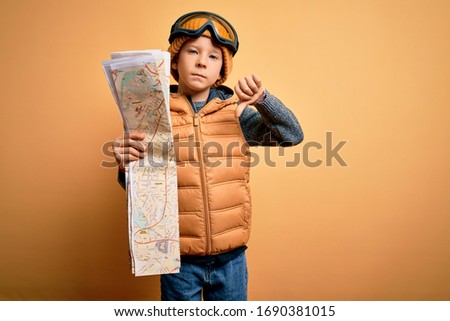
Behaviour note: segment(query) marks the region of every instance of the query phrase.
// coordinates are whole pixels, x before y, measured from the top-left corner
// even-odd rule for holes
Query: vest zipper
[[[195,113],[193,118],[194,126],[195,138],[195,142],[199,142],[199,148],[198,152],[200,168],[201,183],[204,207],[204,214],[206,233],[206,255],[211,255],[211,232],[209,212],[209,205],[207,191],[207,187],[205,165],[203,161],[204,158],[203,151],[200,139],[200,122],[198,114]]]

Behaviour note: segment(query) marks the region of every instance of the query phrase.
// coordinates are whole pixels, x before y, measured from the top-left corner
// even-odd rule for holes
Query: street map
[[[126,172],[127,200],[128,208],[130,252],[132,272],[137,276],[174,273],[179,272],[180,264],[177,183],[177,173],[169,106],[169,75],[170,53],[155,50],[139,51],[118,52],[111,55],[113,59],[103,62],[103,67],[123,120],[125,133],[132,131],[138,131],[145,132],[146,136],[143,142],[147,147],[148,155],[138,161],[130,162]]]

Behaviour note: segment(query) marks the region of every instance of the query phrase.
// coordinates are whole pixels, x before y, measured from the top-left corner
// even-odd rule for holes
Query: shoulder
[[[216,88],[211,88],[210,93],[208,99],[208,103],[212,103],[217,105],[219,110],[225,107],[236,108],[237,108],[239,101],[238,97],[235,95],[233,90],[228,87],[224,86],[220,86]]]
[[[222,85],[216,88],[211,88],[210,91],[209,99],[207,100],[211,100],[215,98],[218,98],[222,100],[226,100],[231,98],[234,96],[234,92],[231,88]]]

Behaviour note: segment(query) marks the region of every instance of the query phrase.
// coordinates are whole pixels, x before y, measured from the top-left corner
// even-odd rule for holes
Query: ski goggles
[[[214,13],[202,11],[188,13],[182,16],[175,22],[171,28],[169,40],[170,45],[175,38],[186,36],[196,38],[202,35],[207,30],[209,30],[213,38],[217,43],[230,49],[234,57],[238,49],[239,45],[237,33],[231,24],[224,18]]]

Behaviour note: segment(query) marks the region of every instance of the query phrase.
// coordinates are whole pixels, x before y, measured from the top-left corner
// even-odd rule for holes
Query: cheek
[[[220,63],[219,66],[215,67],[218,69],[216,71],[218,76],[220,77],[222,76],[224,71],[223,64],[224,63]]]

